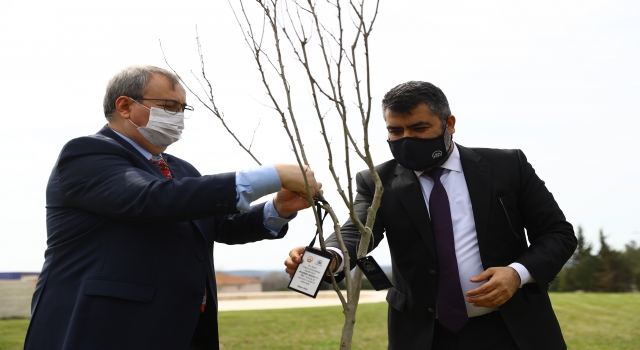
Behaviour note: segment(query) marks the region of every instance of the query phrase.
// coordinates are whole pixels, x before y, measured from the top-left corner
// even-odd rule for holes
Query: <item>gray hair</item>
[[[168,78],[173,87],[180,82],[180,78],[175,74],[165,69],[148,65],[141,66],[131,66],[124,69],[118,73],[108,82],[103,102],[103,106],[105,117],[109,121],[113,118],[115,111],[115,104],[117,99],[121,96],[127,96],[135,99],[142,98],[147,86],[148,81],[153,74],[159,74]]]

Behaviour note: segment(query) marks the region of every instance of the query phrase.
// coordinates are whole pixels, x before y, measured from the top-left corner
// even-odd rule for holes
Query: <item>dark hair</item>
[[[451,113],[447,99],[441,89],[430,83],[418,81],[410,81],[396,86],[386,93],[382,101],[383,113],[388,109],[394,112],[401,113],[408,113],[422,103],[426,103],[431,113],[438,117],[444,126]]]
[[[105,95],[103,101],[103,107],[105,116],[109,121],[113,118],[115,111],[115,102],[121,96],[128,96],[132,98],[142,98],[147,86],[149,80],[153,74],[159,74],[168,78],[173,87],[179,83],[179,77],[173,73],[158,67],[146,65],[147,66],[131,66],[124,69],[118,73],[108,82]]]

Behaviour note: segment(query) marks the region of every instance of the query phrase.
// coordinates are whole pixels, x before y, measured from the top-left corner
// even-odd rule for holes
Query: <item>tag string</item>
[[[326,205],[330,205],[325,199],[318,195],[318,198],[314,200],[315,205],[320,224],[321,228],[328,213],[325,209],[324,211],[324,216],[322,213],[323,211],[322,204]],[[317,229],[313,239],[309,245],[309,247],[313,247],[315,245],[316,239],[319,233],[319,229]],[[375,237],[371,234],[371,240],[369,246],[371,247],[375,245]],[[359,235],[358,240],[358,245],[359,245],[361,237]],[[324,251],[327,249],[320,248]]]
[[[315,245],[316,239],[319,233],[321,227],[322,228],[323,227],[323,223],[328,213],[325,209],[324,214],[323,216],[322,212],[323,212],[322,204],[326,205],[330,204],[325,200],[319,196],[320,197],[314,200],[316,208],[316,210],[319,220],[319,226],[317,229],[313,239],[309,245],[309,247],[313,247]],[[321,250],[326,251],[326,248]]]

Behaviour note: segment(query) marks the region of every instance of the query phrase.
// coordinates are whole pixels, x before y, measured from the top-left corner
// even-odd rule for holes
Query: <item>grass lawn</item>
[[[219,314],[221,348],[226,349],[338,349],[343,319],[340,307],[324,307],[318,308],[224,312]],[[640,349],[640,294],[552,293],[551,297],[569,349],[587,350],[592,349]],[[386,303],[359,305],[358,318],[354,338],[354,349],[386,349],[387,340],[386,323]],[[24,336],[29,320],[0,320],[0,350],[21,349]]]
[[[221,349],[294,349],[298,350],[307,349],[339,349],[342,326],[344,321],[341,306],[331,307],[255,311],[243,311],[223,312],[219,314],[219,325]],[[375,304],[363,304],[358,307],[357,323],[354,334],[353,349],[386,349],[387,341],[387,303],[377,303]]]
[[[569,349],[640,349],[640,294],[609,294],[587,293],[582,294],[568,293],[551,293],[550,295],[554,309],[558,318]]]
[[[4,319],[0,321],[0,350],[4,350],[23,349],[24,339],[27,329],[29,323],[29,319]]]

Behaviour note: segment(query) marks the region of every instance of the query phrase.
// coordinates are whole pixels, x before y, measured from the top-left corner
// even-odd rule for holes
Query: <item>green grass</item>
[[[28,327],[29,321],[28,319],[4,319],[0,321],[0,350],[5,350],[22,349],[24,344],[24,338]]]
[[[274,310],[221,312],[219,316],[220,343],[222,349],[330,349],[334,350],[339,348],[342,327],[344,320],[341,306],[331,307],[291,309]],[[357,323],[354,334],[353,349],[386,349],[387,341],[387,303],[377,303],[375,304],[363,304],[358,307]]]
[[[625,294],[613,293],[609,294],[591,293],[578,294],[572,293],[550,293],[551,298],[554,309],[558,318],[569,349],[614,349],[618,350],[633,349],[640,349],[640,294]]]
[[[272,310],[223,312],[219,314],[220,341],[222,349],[280,349],[293,348],[297,350],[306,349],[338,349],[343,319],[340,306],[315,308]],[[640,349],[640,294],[552,293],[551,297],[569,349],[589,350],[603,349]],[[352,349],[386,349],[387,339],[386,323],[387,319],[387,303],[360,304]],[[21,349],[29,320],[0,320],[0,350]]]

